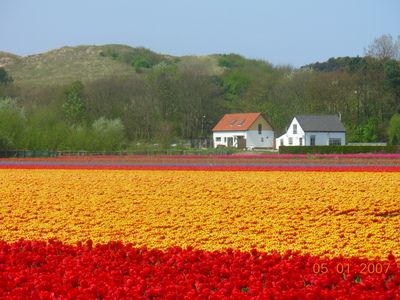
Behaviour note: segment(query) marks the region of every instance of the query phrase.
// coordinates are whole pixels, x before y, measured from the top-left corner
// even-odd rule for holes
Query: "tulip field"
[[[400,155],[289,156],[272,155],[192,156],[65,157],[45,159],[0,159],[0,299],[395,299],[400,297]]]

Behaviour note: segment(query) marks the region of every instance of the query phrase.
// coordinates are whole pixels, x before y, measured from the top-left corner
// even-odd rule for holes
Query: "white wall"
[[[305,133],[298,122],[296,118],[294,118],[288,128],[286,133],[276,139],[275,148],[278,149],[281,144],[281,140],[283,140],[283,145],[286,146],[290,146],[288,145],[295,146],[300,146],[300,138],[301,140],[301,145],[305,145]],[[293,126],[293,125],[297,125],[297,133],[294,133]],[[292,144],[289,143],[290,139],[291,137],[292,139]]]
[[[262,130],[260,135],[257,130],[250,130],[248,131],[223,131],[213,132],[213,136],[214,148],[218,147],[218,145],[228,146],[228,137],[233,137],[233,147],[237,147],[237,136],[243,136],[246,140],[246,148],[274,148],[274,132],[270,130]],[[217,136],[221,138],[221,141],[217,142],[216,140]]]
[[[297,135],[299,136],[293,136],[286,133],[276,139],[276,149],[278,149],[281,144],[281,140],[283,140],[283,144],[284,146],[299,146],[300,144],[300,136],[302,139],[302,145],[309,146],[310,144],[310,140],[312,135],[315,135],[315,145],[329,145],[329,139],[332,138],[340,138],[341,140],[341,145],[346,145],[345,134],[344,132],[306,132],[303,136]],[[292,137],[293,144],[289,145],[289,138]]]
[[[288,128],[286,133],[276,139],[275,148],[278,149],[281,144],[281,140],[283,140],[283,146],[300,146],[300,139],[302,139],[302,145],[310,146],[310,141],[311,135],[315,135],[315,145],[329,145],[329,138],[341,138],[341,146],[346,144],[345,136],[345,132],[304,132],[295,117]],[[297,134],[293,134],[293,126],[295,123],[297,126]],[[292,139],[292,144],[289,143],[291,137]]]
[[[257,130],[248,130],[247,133],[246,147],[249,148],[273,148],[274,146],[274,132],[270,130],[262,130],[260,135]]]
[[[213,136],[214,148],[216,148],[220,145],[224,146],[228,146],[228,137],[232,137],[233,139],[233,147],[237,147],[237,139],[234,137],[239,136],[244,136],[244,138],[247,138],[247,132],[245,131],[219,131],[217,132],[213,132]],[[216,139],[218,137],[222,138],[221,139],[221,141],[217,142]]]
[[[310,145],[310,139],[313,134],[315,137],[315,145],[329,145],[329,139],[332,138],[340,138],[341,140],[341,145],[345,145],[345,133],[343,132],[307,132],[305,135],[306,145]]]

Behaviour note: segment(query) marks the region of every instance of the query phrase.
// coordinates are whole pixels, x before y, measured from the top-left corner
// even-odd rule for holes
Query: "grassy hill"
[[[114,74],[123,75],[128,75],[134,72],[131,66],[112,59],[108,57],[104,57],[100,55],[103,47],[99,46],[79,46],[77,47],[65,47],[40,54],[23,57],[15,57],[9,60],[4,66],[18,84],[38,84],[61,83],[69,82],[75,80],[79,80],[86,81]]]
[[[78,80],[86,82],[106,77],[123,76],[128,76],[138,73],[143,73],[147,70],[162,62],[177,64],[179,68],[184,68],[188,66],[198,66],[199,71],[209,74],[221,74],[222,68],[218,67],[218,58],[213,56],[198,57],[194,56],[176,57],[156,53],[144,48],[135,48],[123,45],[105,45],[103,46],[86,46],[66,47],[35,55],[31,55],[23,57],[5,52],[0,52],[0,66],[4,67],[11,75],[16,83],[21,86],[28,85],[40,85],[63,84]]]
[[[6,67],[7,65],[11,65],[13,64],[21,58],[17,55],[10,53],[2,51],[0,51],[0,67]]]

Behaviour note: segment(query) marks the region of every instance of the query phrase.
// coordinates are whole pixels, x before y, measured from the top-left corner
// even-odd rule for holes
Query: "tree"
[[[0,133],[0,150],[6,150],[13,149],[14,147],[14,145],[10,138],[1,132]]]
[[[69,135],[73,135],[75,133],[71,127],[63,120],[61,120],[54,110],[47,108],[42,108],[34,111],[29,115],[23,141],[23,147],[32,150],[49,150],[66,149],[66,145],[68,140]]]
[[[141,72],[139,71],[143,68],[150,68],[151,66],[151,62],[145,58],[138,58],[132,62],[132,66],[134,67],[136,72]]]
[[[0,85],[6,85],[12,82],[13,80],[13,79],[3,67],[0,67]]]
[[[83,89],[83,84],[79,81],[74,81],[68,88],[65,93],[65,97],[66,97],[65,101],[63,105],[63,109],[66,119],[70,124],[75,125],[80,124],[84,121],[85,117],[85,112],[86,110],[82,99]]]
[[[177,121],[175,126],[178,130],[180,137],[187,139],[202,137],[204,137],[211,133],[211,128],[224,112],[221,111],[221,89],[213,81],[211,77],[206,75],[198,68],[188,68],[182,71],[182,75],[179,81],[179,86],[177,94],[177,99],[178,113]]]
[[[231,102],[239,99],[246,89],[250,84],[251,80],[250,79],[246,73],[240,70],[234,70],[236,71],[232,71],[227,75],[223,78],[223,83],[224,87],[226,90],[226,99]]]
[[[95,150],[120,150],[124,143],[124,127],[120,119],[115,119],[111,120],[101,117],[93,122],[92,127],[96,140],[93,145]]]
[[[21,143],[21,139],[25,128],[25,118],[24,111],[17,104],[16,100],[9,98],[4,99],[0,100],[0,137],[2,146],[6,148],[10,148],[15,147],[15,148],[20,147]]]
[[[400,143],[400,115],[399,113],[395,113],[390,120],[388,131],[389,144],[396,145]]]
[[[146,91],[143,85],[139,82],[135,85],[136,89],[130,94],[131,100],[124,107],[123,119],[123,123],[126,130],[127,136],[130,140],[139,140],[143,139],[148,140],[152,138],[157,131],[159,120],[157,120],[157,115],[155,112],[155,107],[152,102],[146,94]]]
[[[130,78],[125,78],[117,76],[104,77],[91,82],[85,83],[83,100],[84,98],[85,120],[90,123],[99,118],[102,117],[109,119],[121,118],[124,114],[126,105],[129,103],[129,99],[132,95],[136,95],[138,90],[144,85],[143,82],[137,79],[139,76],[135,75]]]
[[[239,55],[235,54],[231,54],[227,55],[228,54],[223,54],[218,57],[218,66],[226,68],[232,68],[240,66],[241,62],[243,59],[244,58]]]
[[[385,75],[387,83],[394,95],[396,104],[398,110],[400,110],[400,61],[392,60],[390,60],[385,63],[384,70]]]
[[[374,57],[378,59],[400,59],[400,36],[397,37],[397,41],[394,41],[393,37],[389,34],[385,34],[375,39],[368,47],[365,52],[367,56]]]
[[[160,63],[152,69],[146,77],[147,91],[150,96],[152,102],[157,115],[160,121],[169,121],[173,120],[176,116],[177,108],[176,98],[177,92],[177,84],[180,75],[176,66],[174,65],[169,65],[165,63]]]

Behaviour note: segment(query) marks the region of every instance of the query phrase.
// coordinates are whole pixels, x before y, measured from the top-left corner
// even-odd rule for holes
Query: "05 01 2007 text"
[[[391,267],[395,267],[399,268],[400,266],[398,264],[391,262],[382,263],[380,262],[375,263],[362,263],[355,265],[348,263],[338,263],[334,265],[329,265],[326,263],[314,263],[312,267],[312,271],[316,274],[323,274],[331,271],[336,272],[340,274],[349,274],[352,270],[357,271],[361,274],[387,274]]]

